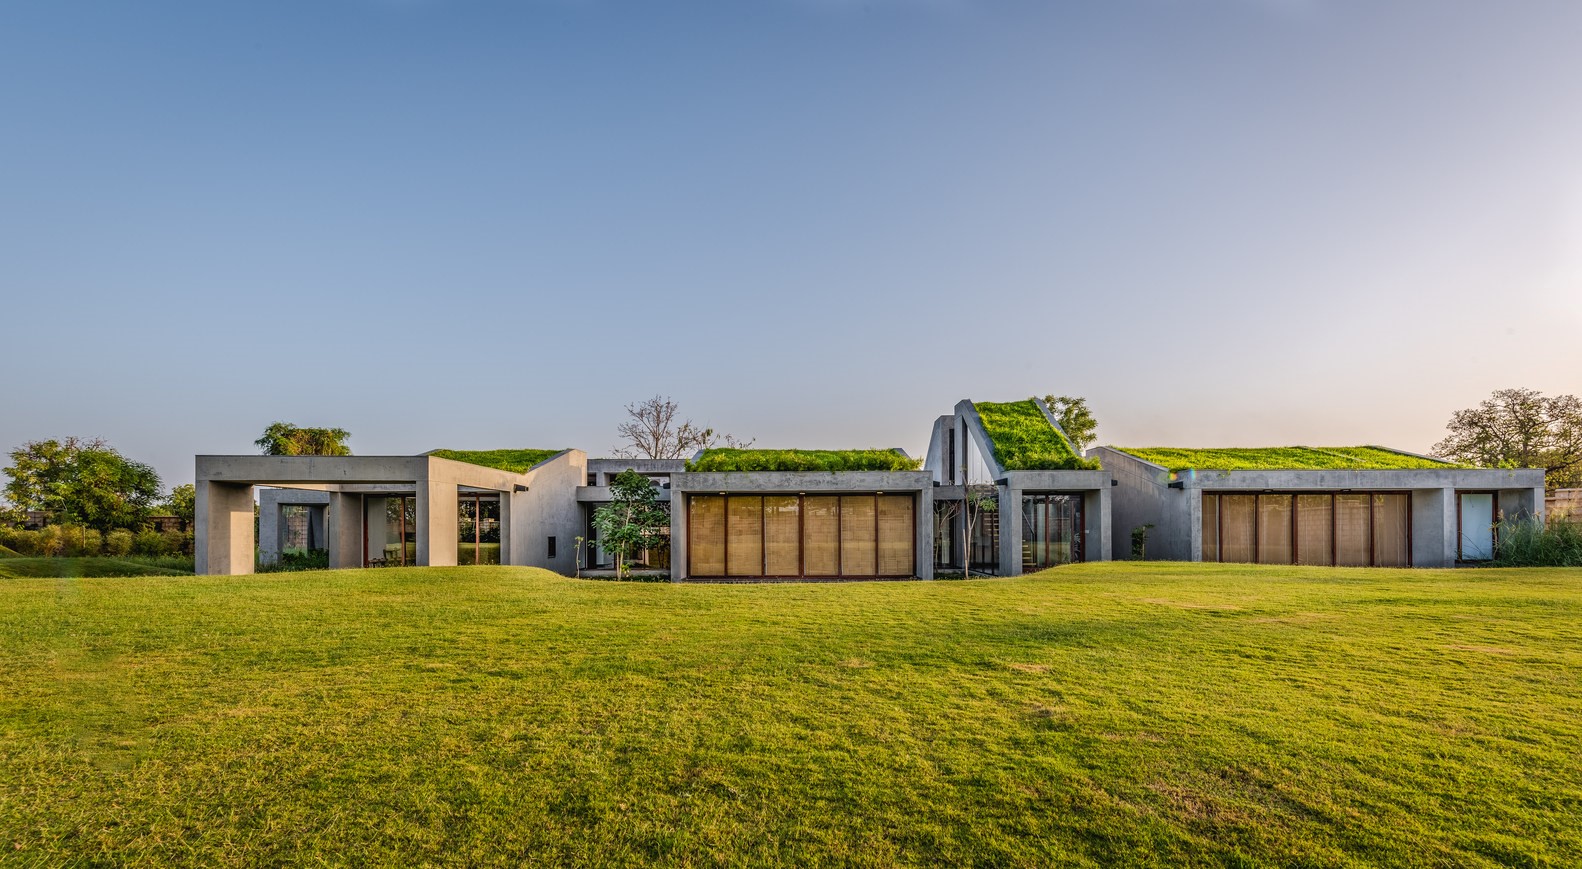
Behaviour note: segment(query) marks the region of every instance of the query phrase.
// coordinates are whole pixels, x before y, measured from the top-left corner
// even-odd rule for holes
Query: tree
[[[1097,424],[1087,405],[1085,398],[1077,397],[1048,395],[1042,400],[1054,416],[1078,455],[1082,455],[1095,439]]]
[[[268,426],[261,437],[254,442],[266,456],[345,456],[353,454],[344,442],[350,436],[346,430],[338,428],[305,428],[278,421]]]
[[[1538,391],[1521,388],[1497,390],[1475,408],[1457,411],[1447,425],[1448,436],[1433,447],[1433,455],[1483,467],[1542,468],[1546,473],[1546,486],[1551,489],[1582,486],[1582,400],[1573,395],[1545,396]]]
[[[627,405],[625,409],[629,419],[618,426],[618,434],[627,444],[616,448],[616,456],[623,458],[675,459],[685,458],[698,451],[722,444],[732,448],[748,448],[755,440],[744,441],[728,434],[716,434],[713,429],[694,425],[691,420],[680,420],[678,405],[668,397],[658,395],[637,404]]]
[[[102,440],[69,437],[62,441],[54,439],[28,442],[10,452],[11,466],[3,470],[11,478],[5,489],[6,496],[18,509],[44,511],[56,522],[77,523],[103,531],[137,526],[144,521],[163,488],[153,467],[127,459]]]
[[[653,482],[643,475],[629,469],[618,474],[610,483],[611,501],[596,510],[593,519],[598,545],[615,555],[617,576],[625,576],[628,571],[626,560],[644,550],[656,547],[665,542],[665,532],[669,526],[669,511],[659,503]]]
[[[167,506],[176,517],[183,523],[183,527],[191,527],[195,517],[195,484],[183,484],[172,489],[166,501]]]

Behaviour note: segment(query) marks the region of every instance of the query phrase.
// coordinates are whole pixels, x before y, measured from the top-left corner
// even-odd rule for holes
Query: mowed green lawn
[[[14,579],[0,582],[0,864],[725,865],[1582,865],[1582,570],[1387,571],[1116,563],[1071,567],[1013,580],[746,586],[582,582],[524,568],[391,569],[224,578]]]

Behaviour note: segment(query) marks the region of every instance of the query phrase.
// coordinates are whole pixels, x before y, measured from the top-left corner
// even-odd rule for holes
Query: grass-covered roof
[[[1203,449],[1158,447],[1140,448],[1111,447],[1118,451],[1165,467],[1173,471],[1200,470],[1399,470],[1447,468],[1464,466],[1372,446],[1346,447],[1317,447],[1294,446],[1259,448],[1215,448]]]
[[[825,450],[713,448],[705,451],[686,466],[689,471],[713,472],[762,471],[911,471],[919,469],[922,460],[912,459],[895,449]]]
[[[993,448],[996,459],[1004,470],[1078,470],[1099,469],[1099,462],[1078,456],[1066,437],[1052,425],[1032,398],[1021,401],[1000,403],[980,402],[973,403]]]
[[[547,449],[450,450],[446,449],[432,450],[428,455],[516,473],[525,473],[528,469],[565,450]]]

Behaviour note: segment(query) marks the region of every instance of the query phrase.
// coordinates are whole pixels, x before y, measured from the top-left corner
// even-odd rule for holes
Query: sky
[[[100,436],[176,484],[192,480],[194,454],[246,453],[270,421],[348,428],[357,454],[410,454],[435,448],[576,447],[608,455],[626,404],[667,394],[695,421],[774,447],[925,447],[932,421],[961,399],[1008,400],[1051,393],[1085,396],[1100,422],[1099,441],[1130,446],[1385,445],[1426,452],[1453,413],[1506,386],[1582,393],[1582,5],[1572,0],[1091,0],[672,0],[329,0],[93,2],[12,0],[0,6],[0,319],[6,368],[0,446],[65,435]]]

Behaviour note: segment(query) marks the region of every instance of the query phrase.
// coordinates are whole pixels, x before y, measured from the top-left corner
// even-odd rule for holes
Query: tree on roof
[[[755,439],[741,440],[730,434],[717,433],[711,428],[694,425],[690,419],[681,420],[677,403],[666,396],[657,395],[647,400],[624,407],[629,419],[618,426],[618,434],[626,443],[616,448],[616,456],[622,458],[674,459],[687,458],[698,451],[722,444],[727,447],[745,449],[753,443]]]
[[[1095,441],[1097,423],[1087,405],[1085,398],[1079,397],[1047,395],[1043,400],[1066,435],[1075,451],[1080,455]]]
[[[277,421],[268,426],[261,437],[254,442],[266,456],[347,456],[353,454],[344,441],[350,436],[346,430],[339,428],[307,428]]]
[[[1521,388],[1497,390],[1475,408],[1456,411],[1447,426],[1448,436],[1433,447],[1433,454],[1484,467],[1543,468],[1546,473],[1546,487],[1552,489],[1582,486],[1582,400],[1574,395],[1545,396],[1536,390]]]

